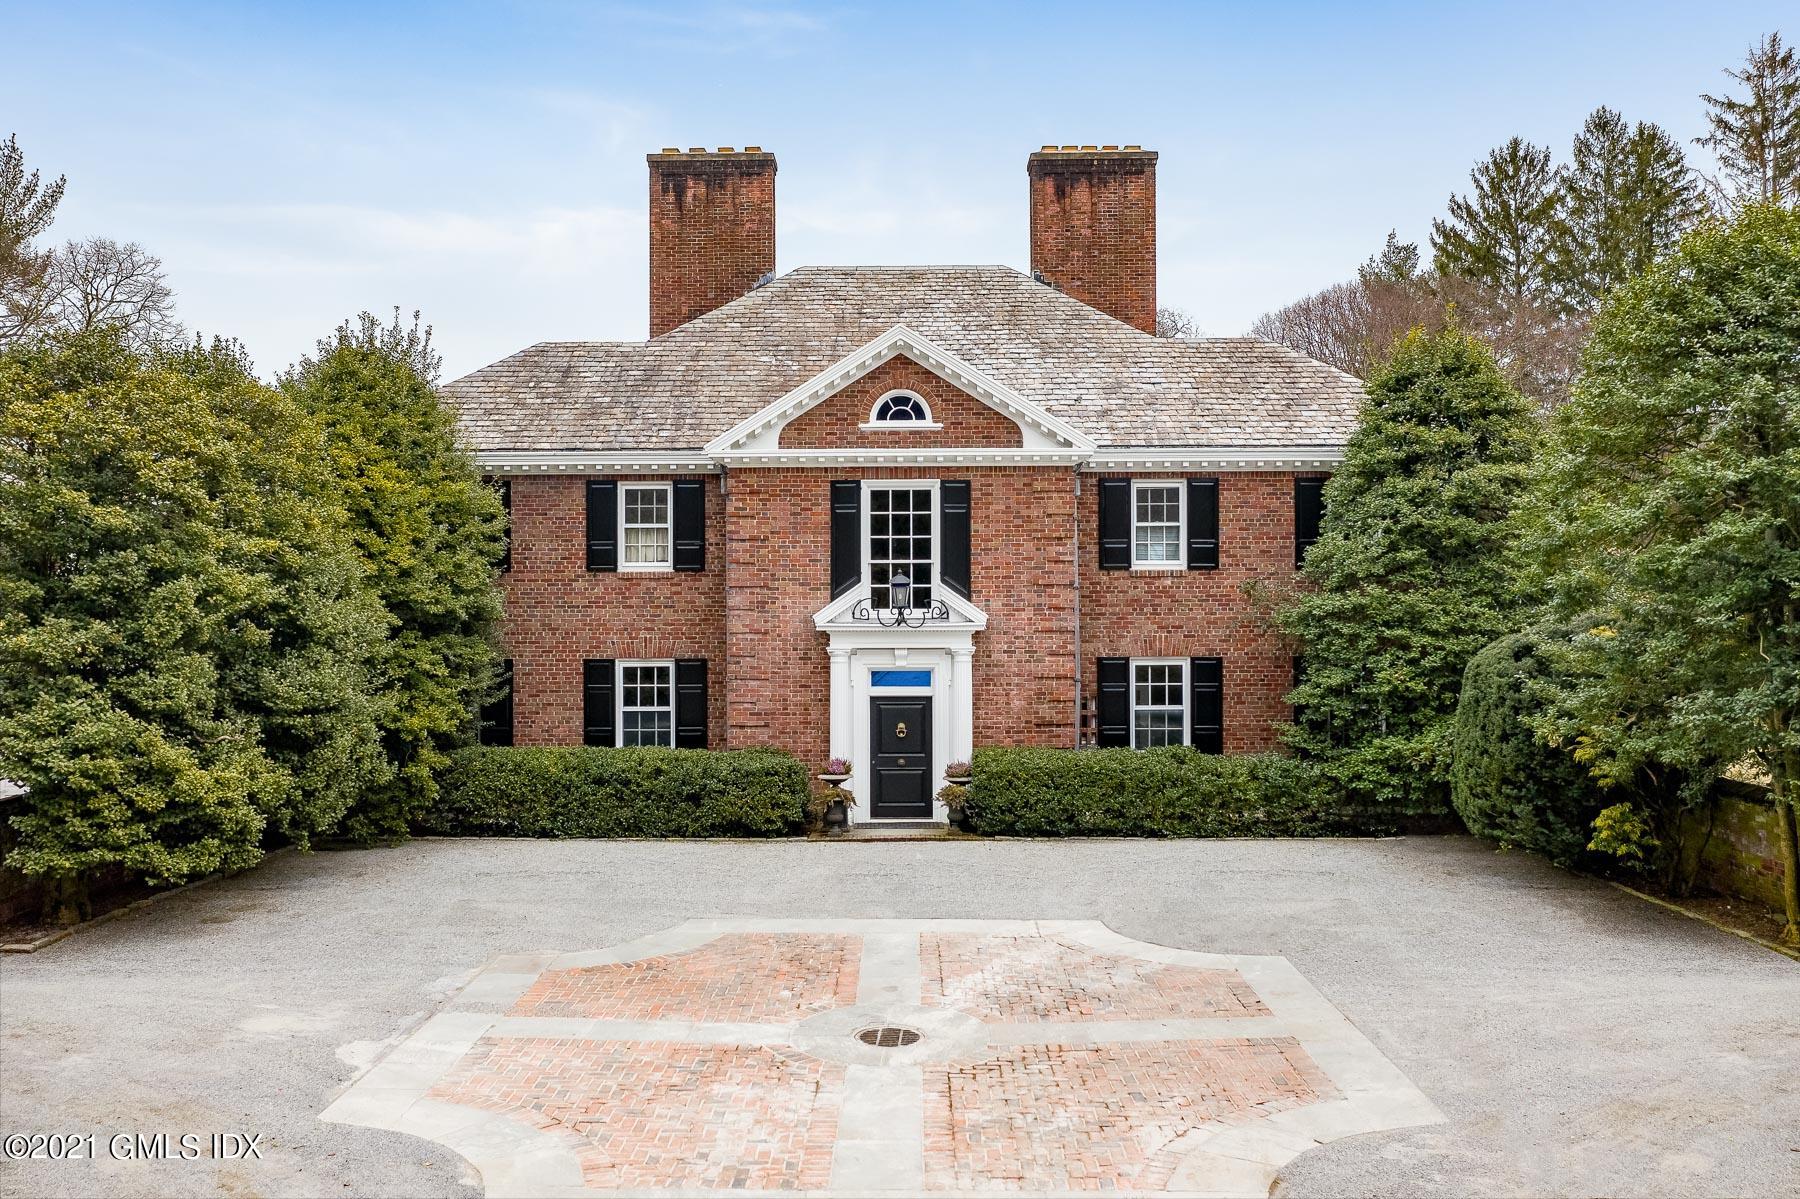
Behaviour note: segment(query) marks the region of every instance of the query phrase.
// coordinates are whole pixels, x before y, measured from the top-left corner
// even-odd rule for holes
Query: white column
[[[972,660],[974,649],[957,647],[950,650],[952,658],[952,676],[951,680],[953,719],[949,745],[951,760],[968,761],[972,753],[973,728]]]
[[[852,725],[852,685],[851,654],[847,649],[831,648],[829,652],[830,662],[830,756],[851,761],[854,756]]]

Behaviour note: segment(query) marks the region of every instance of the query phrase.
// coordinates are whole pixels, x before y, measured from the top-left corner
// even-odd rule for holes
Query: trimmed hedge
[[[780,836],[802,831],[810,779],[794,757],[774,750],[707,751],[648,748],[524,748],[482,747],[461,750],[442,779],[438,801],[416,822],[419,832],[446,835],[528,837],[649,837]]]
[[[1479,651],[1468,664],[1455,716],[1451,775],[1452,803],[1471,833],[1540,852],[1563,866],[1582,858],[1593,835],[1593,821],[1607,802],[1596,783],[1569,752],[1540,742],[1526,720],[1540,711],[1533,685],[1550,675],[1551,668],[1540,652],[1547,643],[1565,639],[1573,629],[1548,625],[1500,638]]]
[[[1021,836],[1256,837],[1317,835],[1345,831],[1315,766],[1276,754],[1219,756],[1174,747],[1154,750],[1104,749],[990,748],[975,752],[966,810],[972,828],[980,833]]]

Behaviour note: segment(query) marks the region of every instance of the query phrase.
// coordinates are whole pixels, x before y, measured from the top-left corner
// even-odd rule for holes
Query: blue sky
[[[1242,333],[1259,313],[1349,274],[1391,228],[1420,241],[1477,158],[1513,133],[1565,150],[1586,113],[1603,102],[1688,140],[1702,131],[1701,91],[1729,86],[1719,72],[1795,9],[1788,3],[1244,4],[815,5],[795,3],[634,4],[50,4],[7,1],[1,22],[15,42],[0,80],[0,136],[16,130],[29,164],[70,179],[55,236],[136,239],[163,258],[188,326],[242,337],[265,372],[287,364],[344,316],[361,309],[422,308],[453,377],[540,339],[642,338],[646,323],[646,152],[665,145],[760,145],[778,154],[778,269],[818,263],[1027,262],[1025,156],[1043,143],[1138,143],[1159,151],[1160,299],[1191,311],[1207,334]]]

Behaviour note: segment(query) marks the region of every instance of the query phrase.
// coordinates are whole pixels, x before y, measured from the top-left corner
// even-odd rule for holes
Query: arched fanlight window
[[[931,422],[931,412],[923,399],[914,393],[905,391],[894,391],[880,398],[871,413],[870,424],[910,425],[927,424]]]

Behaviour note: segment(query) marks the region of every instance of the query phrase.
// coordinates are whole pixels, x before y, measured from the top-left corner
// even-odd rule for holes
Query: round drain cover
[[[888,1048],[912,1045],[921,1039],[921,1034],[913,1029],[894,1026],[881,1026],[864,1029],[856,1034],[857,1039],[865,1044],[883,1048]]]

